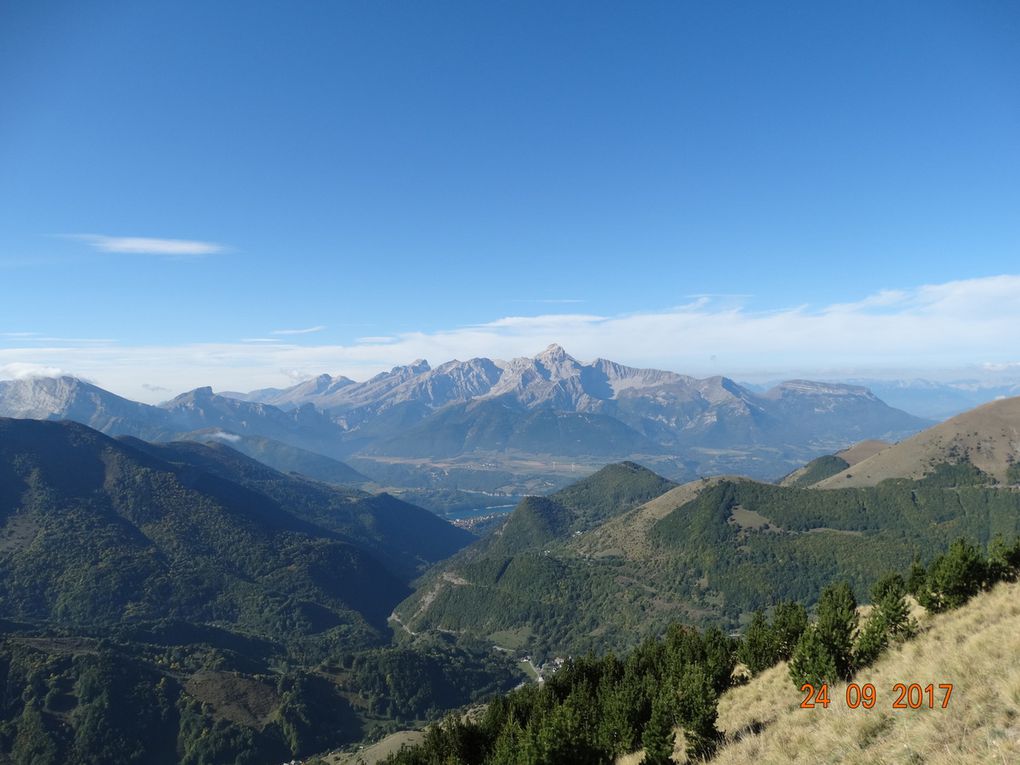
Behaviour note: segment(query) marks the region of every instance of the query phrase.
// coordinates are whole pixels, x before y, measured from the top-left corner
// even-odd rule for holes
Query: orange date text
[[[891,708],[895,710],[948,708],[953,690],[953,684],[947,683],[922,685],[918,683],[896,683],[891,690]],[[873,709],[878,703],[878,692],[872,683],[851,683],[846,686],[843,701],[848,709]],[[828,708],[833,703],[828,684],[823,684],[816,688],[813,684],[806,683],[799,689],[805,695],[800,704],[801,709]]]

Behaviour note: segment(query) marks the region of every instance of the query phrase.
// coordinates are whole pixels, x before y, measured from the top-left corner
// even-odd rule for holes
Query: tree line
[[[718,696],[731,686],[786,660],[795,685],[831,683],[851,679],[856,672],[873,663],[891,644],[912,638],[919,627],[910,615],[909,594],[931,613],[959,607],[976,594],[1000,581],[1015,581],[1020,573],[1020,538],[1008,544],[999,536],[987,551],[961,538],[926,566],[917,559],[906,575],[890,573],[876,581],[870,591],[872,607],[862,625],[854,589],[845,580],[832,583],[823,590],[812,620],[804,606],[788,600],[775,605],[770,612],[756,611],[741,638],[731,638],[715,627],[702,631],[672,624],[661,638],[648,638],[622,659],[613,654],[572,659],[544,683],[527,685],[490,702],[480,716],[452,715],[427,730],[423,743],[405,748],[385,760],[386,765],[595,765],[644,747],[644,765],[666,765],[672,761],[676,729],[681,728],[689,758],[709,759],[723,739],[716,725]],[[743,675],[734,671],[740,663],[747,669]]]

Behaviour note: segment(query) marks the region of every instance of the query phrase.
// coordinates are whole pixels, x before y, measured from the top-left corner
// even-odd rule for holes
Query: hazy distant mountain
[[[183,439],[208,444],[223,444],[274,469],[284,473],[298,473],[318,481],[349,486],[367,483],[373,480],[345,463],[323,455],[260,436],[242,436],[214,428],[210,428],[185,434]]]
[[[826,443],[843,445],[866,438],[901,438],[931,423],[888,406],[864,387],[804,381],[789,381],[757,393],[724,377],[699,379],[667,371],[633,368],[600,358],[585,365],[554,344],[533,358],[522,357],[505,362],[482,359],[448,362],[434,369],[420,360],[360,383],[325,375],[285,390],[257,391],[244,398],[292,406],[311,404],[334,415],[352,437],[371,453],[399,456],[449,456],[465,452],[510,449],[560,455],[599,454],[603,455],[654,454],[683,448]],[[379,427],[382,413],[398,414],[399,431]],[[556,422],[543,415],[535,424],[533,411],[556,411]],[[569,414],[599,415],[592,418],[570,418]],[[606,416],[627,426],[609,425]]]
[[[482,470],[506,469],[497,462],[511,458],[529,464],[528,472],[559,457],[588,463],[641,458],[677,477],[737,471],[771,479],[814,457],[871,437],[899,441],[931,423],[889,406],[863,386],[789,380],[760,393],[722,376],[700,379],[668,371],[634,368],[603,359],[583,364],[555,343],[534,358],[453,360],[434,368],[422,359],[359,382],[323,375],[288,388],[216,395],[209,387],[195,389],[157,407],[132,403],[72,378],[21,380],[0,387],[0,414],[22,417],[75,419],[106,432],[162,440],[201,430],[218,430],[244,437],[262,438],[339,460],[355,456],[420,461],[472,458]],[[277,450],[262,450],[266,459],[283,459]],[[281,468],[301,469],[278,461]]]
[[[1020,382],[990,382],[975,380],[960,380],[948,382],[938,382],[924,379],[892,380],[861,379],[850,381],[867,387],[890,405],[920,416],[938,420],[942,420],[993,400],[1020,395]]]
[[[171,420],[178,429],[183,432],[214,428],[241,435],[262,436],[330,456],[340,456],[344,451],[341,445],[342,431],[330,418],[310,404],[286,411],[264,403],[246,402],[214,394],[210,387],[202,387],[183,394],[159,406],[171,416]]]
[[[122,434],[145,438],[158,438],[166,435],[174,430],[171,414],[159,408],[128,400],[77,378],[63,376],[54,378],[37,377],[10,381],[0,381],[0,416],[25,419],[72,420],[109,434]]]
[[[465,404],[451,405],[400,431],[365,448],[365,453],[418,458],[445,458],[472,452],[496,452],[509,451],[542,455],[586,455],[608,457],[638,453],[651,454],[662,453],[662,447],[618,419],[602,414],[559,411],[551,408],[529,410],[511,399],[485,398]]]
[[[210,387],[198,388],[156,407],[128,400],[79,379],[65,376],[57,378],[31,378],[0,382],[0,416],[29,419],[70,420],[87,425],[108,435],[128,435],[150,440],[165,440],[179,437],[190,432],[211,429],[244,436],[263,437],[330,456],[342,453],[343,431],[333,420],[311,406],[303,406],[286,412],[272,405],[245,402],[214,394]]]
[[[473,359],[465,362],[455,361],[448,362],[434,369],[423,359],[407,365],[395,367],[389,372],[381,373],[362,383],[357,383],[343,376],[333,377],[322,375],[286,389],[266,389],[245,394],[229,393],[222,394],[244,401],[270,403],[285,410],[309,403],[325,411],[344,412],[364,408],[373,413],[409,401],[422,402],[430,408],[439,408],[448,404],[468,401],[475,397],[486,394],[500,378],[502,373],[500,363],[487,359]]]

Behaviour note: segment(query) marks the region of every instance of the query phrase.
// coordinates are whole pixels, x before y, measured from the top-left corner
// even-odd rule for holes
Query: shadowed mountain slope
[[[405,583],[418,567],[452,552],[471,537],[427,512],[390,498],[344,493],[316,483],[289,478],[227,448],[176,443],[158,448],[133,439],[116,441],[77,423],[1,419],[0,430],[0,610],[7,618],[82,626],[169,618],[230,625],[243,631],[277,637],[293,630],[314,634],[328,629],[361,642],[384,623],[392,605],[407,592]]]
[[[174,442],[162,444],[129,441],[133,446],[179,467],[203,470],[270,498],[297,518],[338,534],[368,551],[402,577],[411,579],[426,567],[450,556],[474,540],[473,535],[446,522],[430,512],[384,493],[374,495],[352,487],[330,486],[296,476],[283,475],[221,443],[204,445],[192,442]]]
[[[242,436],[211,428],[181,435],[182,440],[195,441],[206,444],[221,443],[284,474],[294,472],[315,480],[333,484],[353,486],[370,483],[371,479],[345,463],[329,457],[261,436]]]

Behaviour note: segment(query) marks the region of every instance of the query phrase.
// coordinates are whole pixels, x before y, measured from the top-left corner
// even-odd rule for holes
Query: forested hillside
[[[274,762],[355,740],[396,720],[420,720],[518,682],[512,663],[481,645],[423,636],[391,646],[387,618],[421,568],[459,549],[472,537],[426,511],[384,495],[374,496],[283,475],[224,446],[189,443],[154,445],[132,439],[115,440],[79,424],[0,419],[0,693],[0,760],[17,763],[178,762],[201,765]]]
[[[1002,486],[968,462],[937,464],[919,481],[891,480],[874,487],[823,491],[724,478],[695,482],[633,509],[624,502],[597,515],[601,521],[585,527],[569,525],[570,516],[555,498],[575,490],[522,502],[497,534],[468,548],[429,574],[397,611],[412,629],[450,629],[485,637],[503,645],[534,651],[540,658],[603,649],[621,650],[633,646],[643,635],[658,634],[671,621],[738,630],[751,612],[781,597],[813,604],[826,582],[838,576],[848,580],[860,598],[883,571],[904,569],[917,557],[928,559],[961,535],[985,543],[995,535],[1020,533],[1020,492]]]

